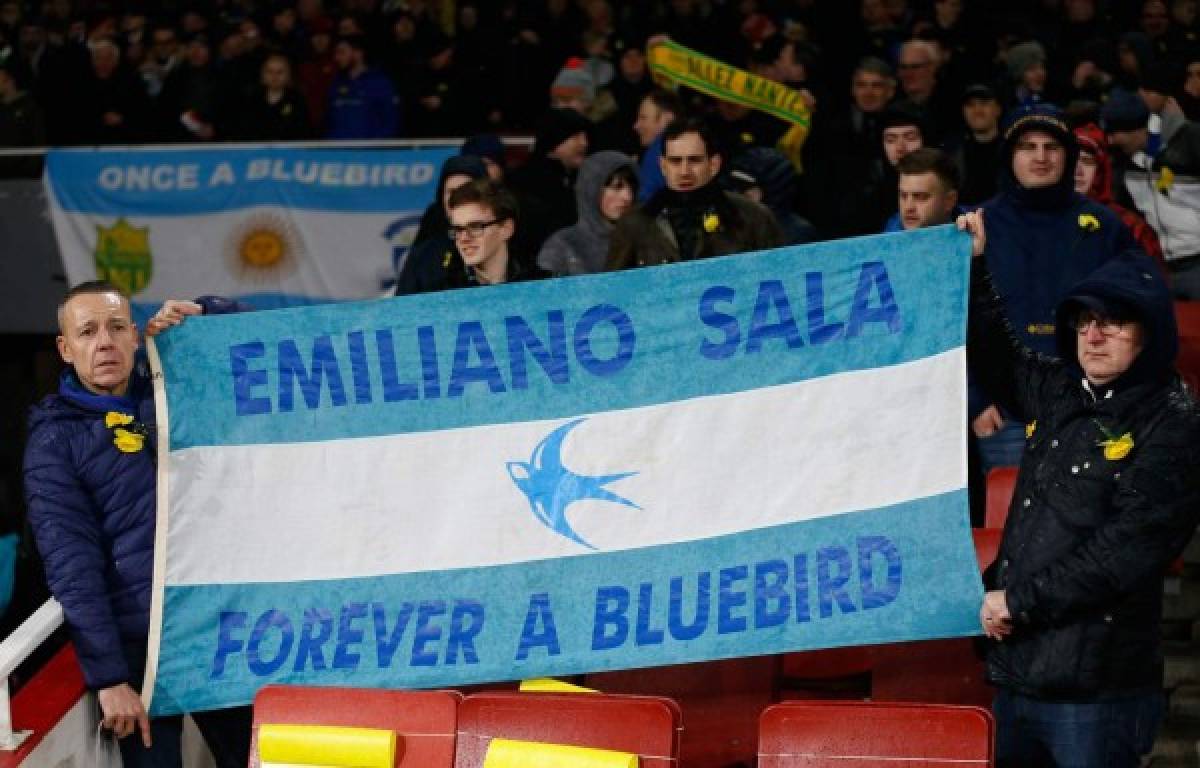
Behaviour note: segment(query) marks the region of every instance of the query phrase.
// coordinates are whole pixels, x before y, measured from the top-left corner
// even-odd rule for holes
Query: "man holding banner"
[[[1075,286],[1058,306],[1056,338],[1061,361],[1037,355],[1017,342],[981,257],[984,239],[981,212],[959,219],[975,233],[968,352],[972,368],[997,401],[1029,425],[1021,468],[997,560],[984,577],[988,588],[979,613],[983,631],[995,642],[988,648],[987,677],[996,687],[997,765],[1103,766],[1133,768],[1151,748],[1163,714],[1163,660],[1160,629],[1164,570],[1186,545],[1200,519],[1200,410],[1173,370],[1179,343],[1169,290],[1154,265],[1144,258],[1114,258]]]
[[[87,686],[98,694],[103,726],[118,737],[125,767],[180,765],[181,717],[149,718],[134,687],[140,687],[145,666],[155,541],[156,467],[155,405],[148,370],[137,357],[139,342],[129,302],[113,285],[95,280],[72,288],[59,308],[58,352],[70,367],[62,376],[59,392],[44,399],[31,413],[31,432],[25,455],[24,471],[30,521],[52,594],[61,603]],[[249,711],[241,708],[199,713],[194,718],[221,768],[243,768],[249,749]],[[147,335],[155,335],[193,314],[232,312],[237,306],[211,297],[202,303],[168,301],[148,325]]]

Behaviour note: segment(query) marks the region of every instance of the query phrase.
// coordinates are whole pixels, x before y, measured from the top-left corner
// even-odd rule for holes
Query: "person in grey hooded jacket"
[[[637,166],[632,158],[617,151],[604,151],[589,156],[582,165],[575,187],[579,218],[576,224],[559,230],[546,241],[538,256],[538,266],[557,276],[586,274],[602,272],[605,268],[610,239],[616,220],[632,207],[637,194],[638,180]]]

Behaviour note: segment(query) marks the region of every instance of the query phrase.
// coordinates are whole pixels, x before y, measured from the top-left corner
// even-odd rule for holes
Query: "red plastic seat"
[[[304,724],[388,729],[398,732],[396,759],[396,768],[449,768],[454,765],[455,743],[458,718],[457,711],[463,696],[453,691],[412,691],[348,688],[271,685],[261,689],[254,700],[250,768],[259,766],[257,743],[259,725],[264,724]]]
[[[765,710],[760,719],[759,768],[863,768],[883,765],[910,768],[982,768],[993,763],[993,719],[987,711],[977,707],[871,702],[793,702],[780,703]]]
[[[997,467],[989,471],[986,481],[986,501],[985,528],[1003,529],[1008,513],[1014,491],[1018,467]]]
[[[678,729],[680,725],[679,708],[672,700],[661,697],[621,695],[493,692],[470,695],[460,704],[455,768],[481,768],[491,739],[498,737],[623,751],[639,755],[641,768],[664,768],[678,765]]]
[[[1180,348],[1177,360],[1177,369],[1193,393],[1200,393],[1200,301],[1176,301],[1174,305],[1179,334]]]
[[[749,764],[755,756],[759,711],[775,701],[780,660],[780,656],[762,656],[679,665],[588,674],[585,685],[606,692],[670,697],[682,708],[684,728],[679,754],[680,762],[690,768],[719,768],[740,762]]]
[[[972,529],[972,535],[976,552],[978,565],[981,574],[994,562],[997,555],[1003,532],[1001,528],[990,528]]]

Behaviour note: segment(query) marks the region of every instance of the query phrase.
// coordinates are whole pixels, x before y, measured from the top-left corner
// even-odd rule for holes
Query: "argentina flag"
[[[144,320],[166,299],[218,294],[263,309],[378,297],[391,287],[426,206],[433,200],[442,163],[456,151],[448,148],[369,150],[262,148],[243,148],[51,150],[47,155],[44,181],[56,237],[70,285],[99,278],[110,281],[132,299],[136,320]]]
[[[976,634],[982,592],[969,528],[965,436],[965,332],[970,239],[950,226],[622,272],[380,300],[191,319],[150,346],[157,375],[159,495],[150,664],[145,689],[157,714],[245,704],[268,682],[387,687],[433,687],[652,666],[801,650]]]

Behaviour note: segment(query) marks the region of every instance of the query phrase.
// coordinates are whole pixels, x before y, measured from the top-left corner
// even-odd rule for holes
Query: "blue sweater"
[[[388,77],[377,70],[367,70],[355,79],[340,73],[331,85],[327,115],[327,136],[332,139],[376,139],[393,138],[399,134],[400,120],[397,95]]]

